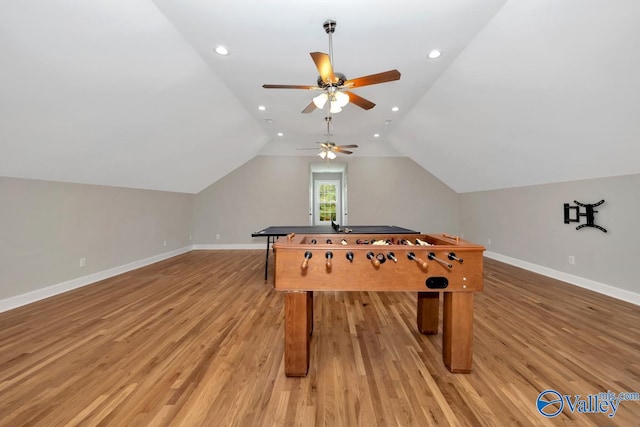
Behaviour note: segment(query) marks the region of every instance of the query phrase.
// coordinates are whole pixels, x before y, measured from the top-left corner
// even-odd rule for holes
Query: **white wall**
[[[20,179],[0,177],[0,300],[19,295],[157,255],[190,245],[189,237],[192,233],[193,195],[188,194]],[[81,268],[78,263],[81,257],[86,258],[86,266]]]
[[[640,228],[640,175],[624,176],[461,194],[461,219],[465,238],[485,245],[488,251],[631,292],[640,293],[640,281],[638,275]],[[607,229],[608,233],[592,228],[575,229],[578,223],[564,224],[563,204],[568,203],[574,206],[574,200],[584,203],[596,203],[602,199],[606,200],[604,204],[596,208],[595,223]],[[568,256],[575,256],[575,265],[569,265]]]
[[[194,240],[196,244],[229,244],[266,243],[263,238],[250,238],[251,233],[271,225],[309,225],[309,163],[317,163],[317,159],[309,156],[258,156],[195,196]],[[407,157],[358,157],[338,160],[331,162],[348,162],[347,172],[348,194],[348,225],[397,225],[425,232],[439,232],[456,233],[460,230],[458,212],[459,195]]]

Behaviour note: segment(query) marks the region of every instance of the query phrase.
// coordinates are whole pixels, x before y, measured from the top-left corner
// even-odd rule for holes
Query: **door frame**
[[[324,184],[335,185],[336,189],[336,222],[340,223],[342,209],[341,207],[342,203],[342,199],[341,195],[342,191],[340,179],[323,179],[314,179],[314,204],[313,208],[314,216],[313,214],[314,224],[311,225],[328,225],[331,223],[323,222],[319,222],[320,210],[320,205],[319,201],[315,199],[319,192],[319,186]]]
[[[314,215],[315,181],[314,173],[333,173],[340,174],[341,176],[340,200],[341,210],[337,215],[337,222],[341,225],[347,225],[348,221],[347,196],[347,163],[333,162],[331,163],[326,162],[322,163],[309,163],[309,224],[314,225]],[[324,180],[322,177],[320,180]]]

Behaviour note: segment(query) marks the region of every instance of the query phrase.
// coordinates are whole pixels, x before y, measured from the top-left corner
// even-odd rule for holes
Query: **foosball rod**
[[[428,255],[428,259],[431,260],[433,260],[450,269],[454,266],[453,265],[447,262],[436,257],[435,253],[431,252]]]

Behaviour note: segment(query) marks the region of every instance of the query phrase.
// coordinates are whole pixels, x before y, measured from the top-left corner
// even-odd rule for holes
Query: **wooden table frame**
[[[443,317],[443,360],[446,367],[453,373],[470,373],[472,368],[473,320],[473,292],[444,292]],[[310,348],[310,340],[313,330],[313,291],[291,291],[285,293],[285,375],[290,376],[306,376],[309,368]],[[434,335],[438,333],[440,292],[419,292],[417,300],[417,327],[420,332],[427,335]]]
[[[385,240],[395,238],[393,245],[381,246],[361,243],[362,236],[350,235],[344,243],[333,242],[330,235],[315,235],[299,236],[291,235],[275,244],[275,273],[274,288],[285,293],[285,372],[287,376],[304,376],[308,373],[310,352],[310,338],[313,331],[313,294],[318,291],[417,292],[416,323],[421,334],[434,335],[438,333],[440,294],[443,294],[443,328],[442,349],[444,365],[453,373],[469,373],[472,367],[473,341],[473,294],[483,289],[482,262],[484,247],[448,235],[418,235],[420,239],[428,242],[430,246],[407,246],[401,239],[416,239],[415,235],[409,236],[383,236]],[[372,251],[388,255],[391,250],[397,255],[395,261],[375,263]],[[448,255],[454,256],[448,265]],[[350,259],[344,255],[353,255]]]

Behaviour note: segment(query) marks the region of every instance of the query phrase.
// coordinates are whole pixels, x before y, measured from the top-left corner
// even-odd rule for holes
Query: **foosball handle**
[[[301,265],[301,269],[304,270],[306,270],[308,266],[308,262],[311,257],[312,257],[312,253],[310,251],[306,251],[304,255],[304,259]]]
[[[332,266],[332,262],[333,254],[331,251],[327,251],[325,254],[326,260],[326,268],[327,270],[331,270]]]
[[[367,256],[368,260],[369,258],[374,267],[378,267],[380,266],[380,262],[375,256],[373,252],[368,252],[366,256]]]
[[[429,266],[427,262],[423,260],[418,257],[412,252],[408,252],[407,254],[407,258],[416,262],[422,269],[427,270]]]

